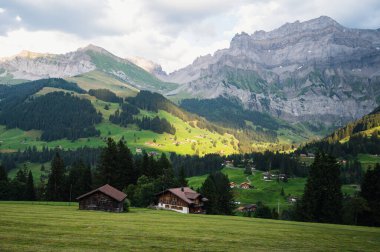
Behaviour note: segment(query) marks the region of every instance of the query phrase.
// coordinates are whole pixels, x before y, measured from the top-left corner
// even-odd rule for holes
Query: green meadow
[[[259,219],[234,216],[186,215],[162,210],[136,209],[132,208],[130,213],[113,213],[77,210],[77,204],[68,207],[67,203],[45,205],[31,202],[0,202],[0,251],[377,251],[380,246],[380,228],[294,222]]]
[[[277,182],[276,180],[266,181],[263,180],[263,175],[261,171],[257,171],[252,175],[248,176],[244,174],[244,169],[238,168],[227,167],[222,169],[222,172],[228,176],[230,181],[234,181],[238,185],[243,182],[251,181],[251,185],[255,187],[251,189],[232,188],[235,197],[235,201],[239,202],[242,204],[251,204],[260,201],[272,208],[277,208],[280,204],[280,210],[287,208],[292,205],[288,202],[288,196],[301,197],[303,193],[306,180],[306,178],[289,178],[287,183],[283,182]],[[196,188],[200,188],[208,175],[204,175],[202,176],[196,176],[188,179],[189,186]],[[342,188],[343,193],[354,194],[357,190],[357,185],[344,185]],[[284,190],[284,196],[281,195],[282,187]]]

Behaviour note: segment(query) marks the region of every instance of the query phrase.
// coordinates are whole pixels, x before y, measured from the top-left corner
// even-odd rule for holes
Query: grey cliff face
[[[191,65],[172,73],[165,78],[170,81],[175,81],[182,84],[179,88],[170,94],[185,92],[199,97],[210,98],[221,96],[227,96],[238,97],[246,108],[267,112],[282,118],[296,121],[311,120],[322,121],[332,124],[339,124],[359,117],[371,111],[380,101],[380,32],[376,30],[364,30],[345,28],[329,17],[321,17],[305,22],[288,23],[270,32],[258,31],[251,35],[245,33],[237,34],[232,40],[229,48],[217,51],[213,56],[209,55],[199,58]]]
[[[14,79],[35,80],[45,78],[59,77],[60,78],[69,77],[88,72],[94,70],[96,67],[91,61],[90,57],[82,50],[78,50],[78,51],[60,55],[41,55],[29,52],[26,54],[18,55],[12,58],[4,60],[0,63],[0,69],[3,69],[4,73],[12,75]]]

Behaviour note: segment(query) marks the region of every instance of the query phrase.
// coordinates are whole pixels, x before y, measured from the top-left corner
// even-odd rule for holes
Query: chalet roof
[[[78,197],[77,200],[81,199],[92,194],[96,192],[101,192],[110,197],[120,202],[124,200],[127,196],[126,194],[107,184],[100,187]]]
[[[171,188],[157,194],[158,195],[162,194],[168,191],[172,193],[183,200],[187,203],[189,204],[193,204],[195,199],[196,199],[202,195],[192,190],[192,189],[188,187],[184,187],[182,188]]]

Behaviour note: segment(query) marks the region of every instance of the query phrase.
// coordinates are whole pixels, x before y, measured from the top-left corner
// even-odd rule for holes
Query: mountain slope
[[[320,149],[339,157],[344,157],[350,155],[356,156],[359,154],[370,154],[378,156],[380,153],[380,107],[378,107],[370,113],[355,121],[349,123],[345,126],[336,130],[330,135],[321,140],[309,143],[297,150],[297,152],[302,153],[315,152]]]
[[[161,95],[146,91],[142,91],[133,98],[129,97],[125,103],[103,101],[108,97],[115,98],[110,91],[99,89],[92,92],[87,92],[76,85],[61,79],[50,78],[12,86],[0,85],[0,137],[0,152],[14,152],[34,147],[40,150],[44,147],[71,149],[87,146],[96,148],[105,145],[104,138],[111,137],[117,140],[123,138],[134,151],[141,148],[150,151],[176,152],[180,154],[193,154],[204,155],[210,153],[229,154],[237,152],[239,141],[225,129],[181,109]],[[129,113],[133,120],[124,124],[113,123],[110,119],[113,115],[131,107],[135,109],[135,113]],[[167,131],[168,127],[174,131]]]
[[[269,32],[259,31],[251,35],[245,33],[237,34],[232,40],[229,48],[217,51],[212,55],[207,55],[196,59],[192,64],[163,78],[167,81],[182,83],[179,88],[169,93],[175,100],[184,97],[215,98],[220,96],[237,98],[243,103],[246,109],[267,112],[277,117],[293,121],[323,122],[327,125],[333,125],[338,126],[360,117],[369,112],[380,103],[380,30],[366,30],[345,28],[329,17],[321,17],[310,21],[302,22],[288,23],[275,30]]]
[[[158,92],[162,92],[174,89],[177,85],[173,83],[169,83],[161,81],[151,74],[138,66],[127,60],[114,55],[102,48],[92,45],[83,48],[81,48],[76,51],[63,54],[41,54],[24,51],[20,54],[13,57],[0,59],[0,83],[6,84],[19,83],[26,80],[35,80],[54,77],[59,78],[68,78],[89,73],[96,70],[101,73],[119,81],[122,87],[130,85],[138,89],[146,89]]]

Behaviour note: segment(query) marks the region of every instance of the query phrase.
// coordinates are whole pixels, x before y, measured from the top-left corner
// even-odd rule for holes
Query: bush
[[[129,212],[130,210],[130,201],[127,199],[126,199],[123,204],[123,211],[125,212]]]

